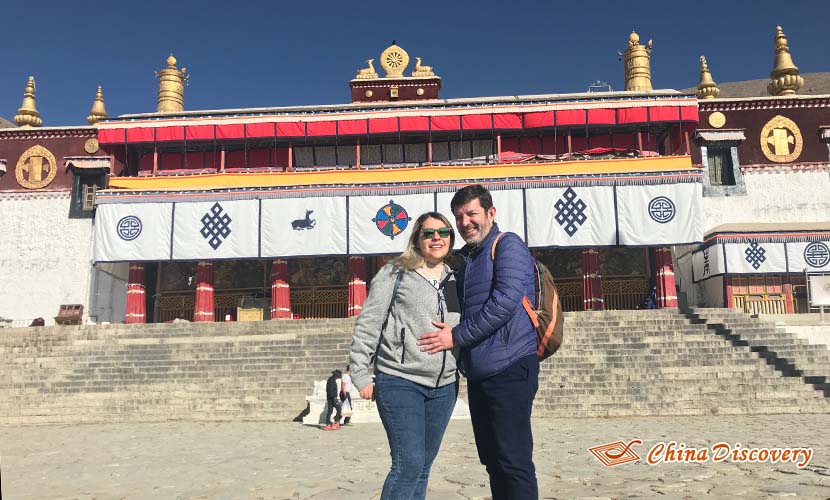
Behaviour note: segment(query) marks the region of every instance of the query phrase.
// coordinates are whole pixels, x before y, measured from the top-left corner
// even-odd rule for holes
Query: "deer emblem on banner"
[[[313,229],[316,224],[316,220],[310,217],[314,210],[306,210],[305,218],[295,220],[291,223],[293,230],[302,230]]]

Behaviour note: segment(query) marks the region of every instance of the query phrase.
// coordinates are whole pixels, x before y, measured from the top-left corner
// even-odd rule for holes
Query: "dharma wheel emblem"
[[[386,73],[386,78],[398,78],[403,77],[403,73],[409,63],[409,57],[406,51],[394,43],[381,53],[380,62]]]
[[[768,160],[779,163],[786,163],[795,161],[801,154],[803,146],[803,139],[799,129],[795,122],[783,116],[779,115],[771,119],[763,128],[760,135],[760,143],[761,149],[764,155]]]
[[[54,155],[47,149],[39,145],[35,145],[24,152],[18,160],[15,173],[18,183],[22,186],[29,189],[39,189],[47,186],[53,181],[57,173],[57,164]]]
[[[384,235],[389,237],[394,240],[394,238],[406,229],[411,218],[403,207],[391,201],[379,209],[376,215],[372,220],[375,224],[378,230]]]

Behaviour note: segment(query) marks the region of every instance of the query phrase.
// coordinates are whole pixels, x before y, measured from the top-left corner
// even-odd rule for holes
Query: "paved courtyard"
[[[10,427],[0,427],[0,453],[2,457],[2,498],[9,500],[36,499],[281,499],[375,500],[390,462],[381,424],[353,425],[332,433],[294,423],[232,422],[228,423],[169,423]],[[701,498],[785,498],[830,499],[830,415],[781,415],[771,416],[581,419],[535,418],[536,461],[542,499]],[[477,459],[469,421],[453,421],[432,472],[428,499],[484,499],[489,497],[485,472]],[[727,442],[732,451],[739,442],[744,449],[775,448],[813,448],[810,464],[800,469],[793,463],[736,463],[730,459],[697,463],[645,463],[649,452],[657,443],[671,441],[693,448],[710,450],[718,442]],[[608,468],[588,453],[587,448],[617,441],[628,443],[636,438],[644,442],[630,446],[642,459]]]

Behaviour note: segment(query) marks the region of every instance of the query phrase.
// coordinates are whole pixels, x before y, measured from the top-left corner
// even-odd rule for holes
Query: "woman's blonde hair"
[[[454,247],[455,239],[455,234],[452,225],[446,217],[440,213],[436,212],[427,212],[418,217],[414,225],[405,251],[394,260],[395,265],[400,266],[408,270],[414,270],[420,267],[424,263],[424,259],[420,252],[419,245],[419,241],[422,236],[422,227],[424,222],[428,219],[435,219],[444,223],[450,230],[450,243],[447,258]]]

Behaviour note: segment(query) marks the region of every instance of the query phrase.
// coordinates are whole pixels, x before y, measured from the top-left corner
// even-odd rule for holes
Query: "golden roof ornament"
[[[435,76],[432,66],[428,66],[422,65],[422,61],[420,57],[416,57],[416,64],[411,75],[413,77],[428,77]]]
[[[798,73],[798,69],[794,64],[789,49],[786,37],[781,26],[777,26],[774,40],[775,50],[775,54],[774,67],[770,75],[771,80],[768,84],[767,89],[768,94],[773,96],[794,94],[803,86],[804,82],[803,78]]]
[[[639,43],[639,36],[636,32],[632,31],[628,41],[628,47],[623,54],[618,53],[620,57],[624,59],[625,91],[634,91],[653,90],[651,81],[650,60],[650,55],[652,48],[652,39],[645,46]]]
[[[25,89],[22,105],[18,111],[18,115],[14,116],[14,121],[18,126],[27,128],[30,127],[41,127],[42,121],[36,108],[35,97],[35,81],[33,76],[29,76]]]
[[[105,107],[102,91],[102,87],[98,86],[95,98],[91,109],[90,114],[86,119],[90,125],[94,125],[98,123],[102,118],[107,118],[108,116]]]
[[[409,57],[406,51],[399,47],[393,39],[392,44],[382,52],[380,58],[380,64],[386,73],[385,78],[401,78],[404,76],[404,72],[409,63]]]
[[[700,58],[700,80],[697,89],[697,95],[698,99],[715,99],[719,94],[719,89],[711,76],[705,56],[701,55]]]
[[[359,69],[354,79],[377,79],[378,75],[374,68],[373,63],[374,59],[369,59],[365,62],[368,64],[368,67]]]
[[[184,87],[189,81],[189,76],[185,67],[178,71],[176,66],[177,60],[172,54],[166,59],[167,67],[155,73],[155,77],[159,79],[158,100],[157,112],[179,112],[184,110]]]

